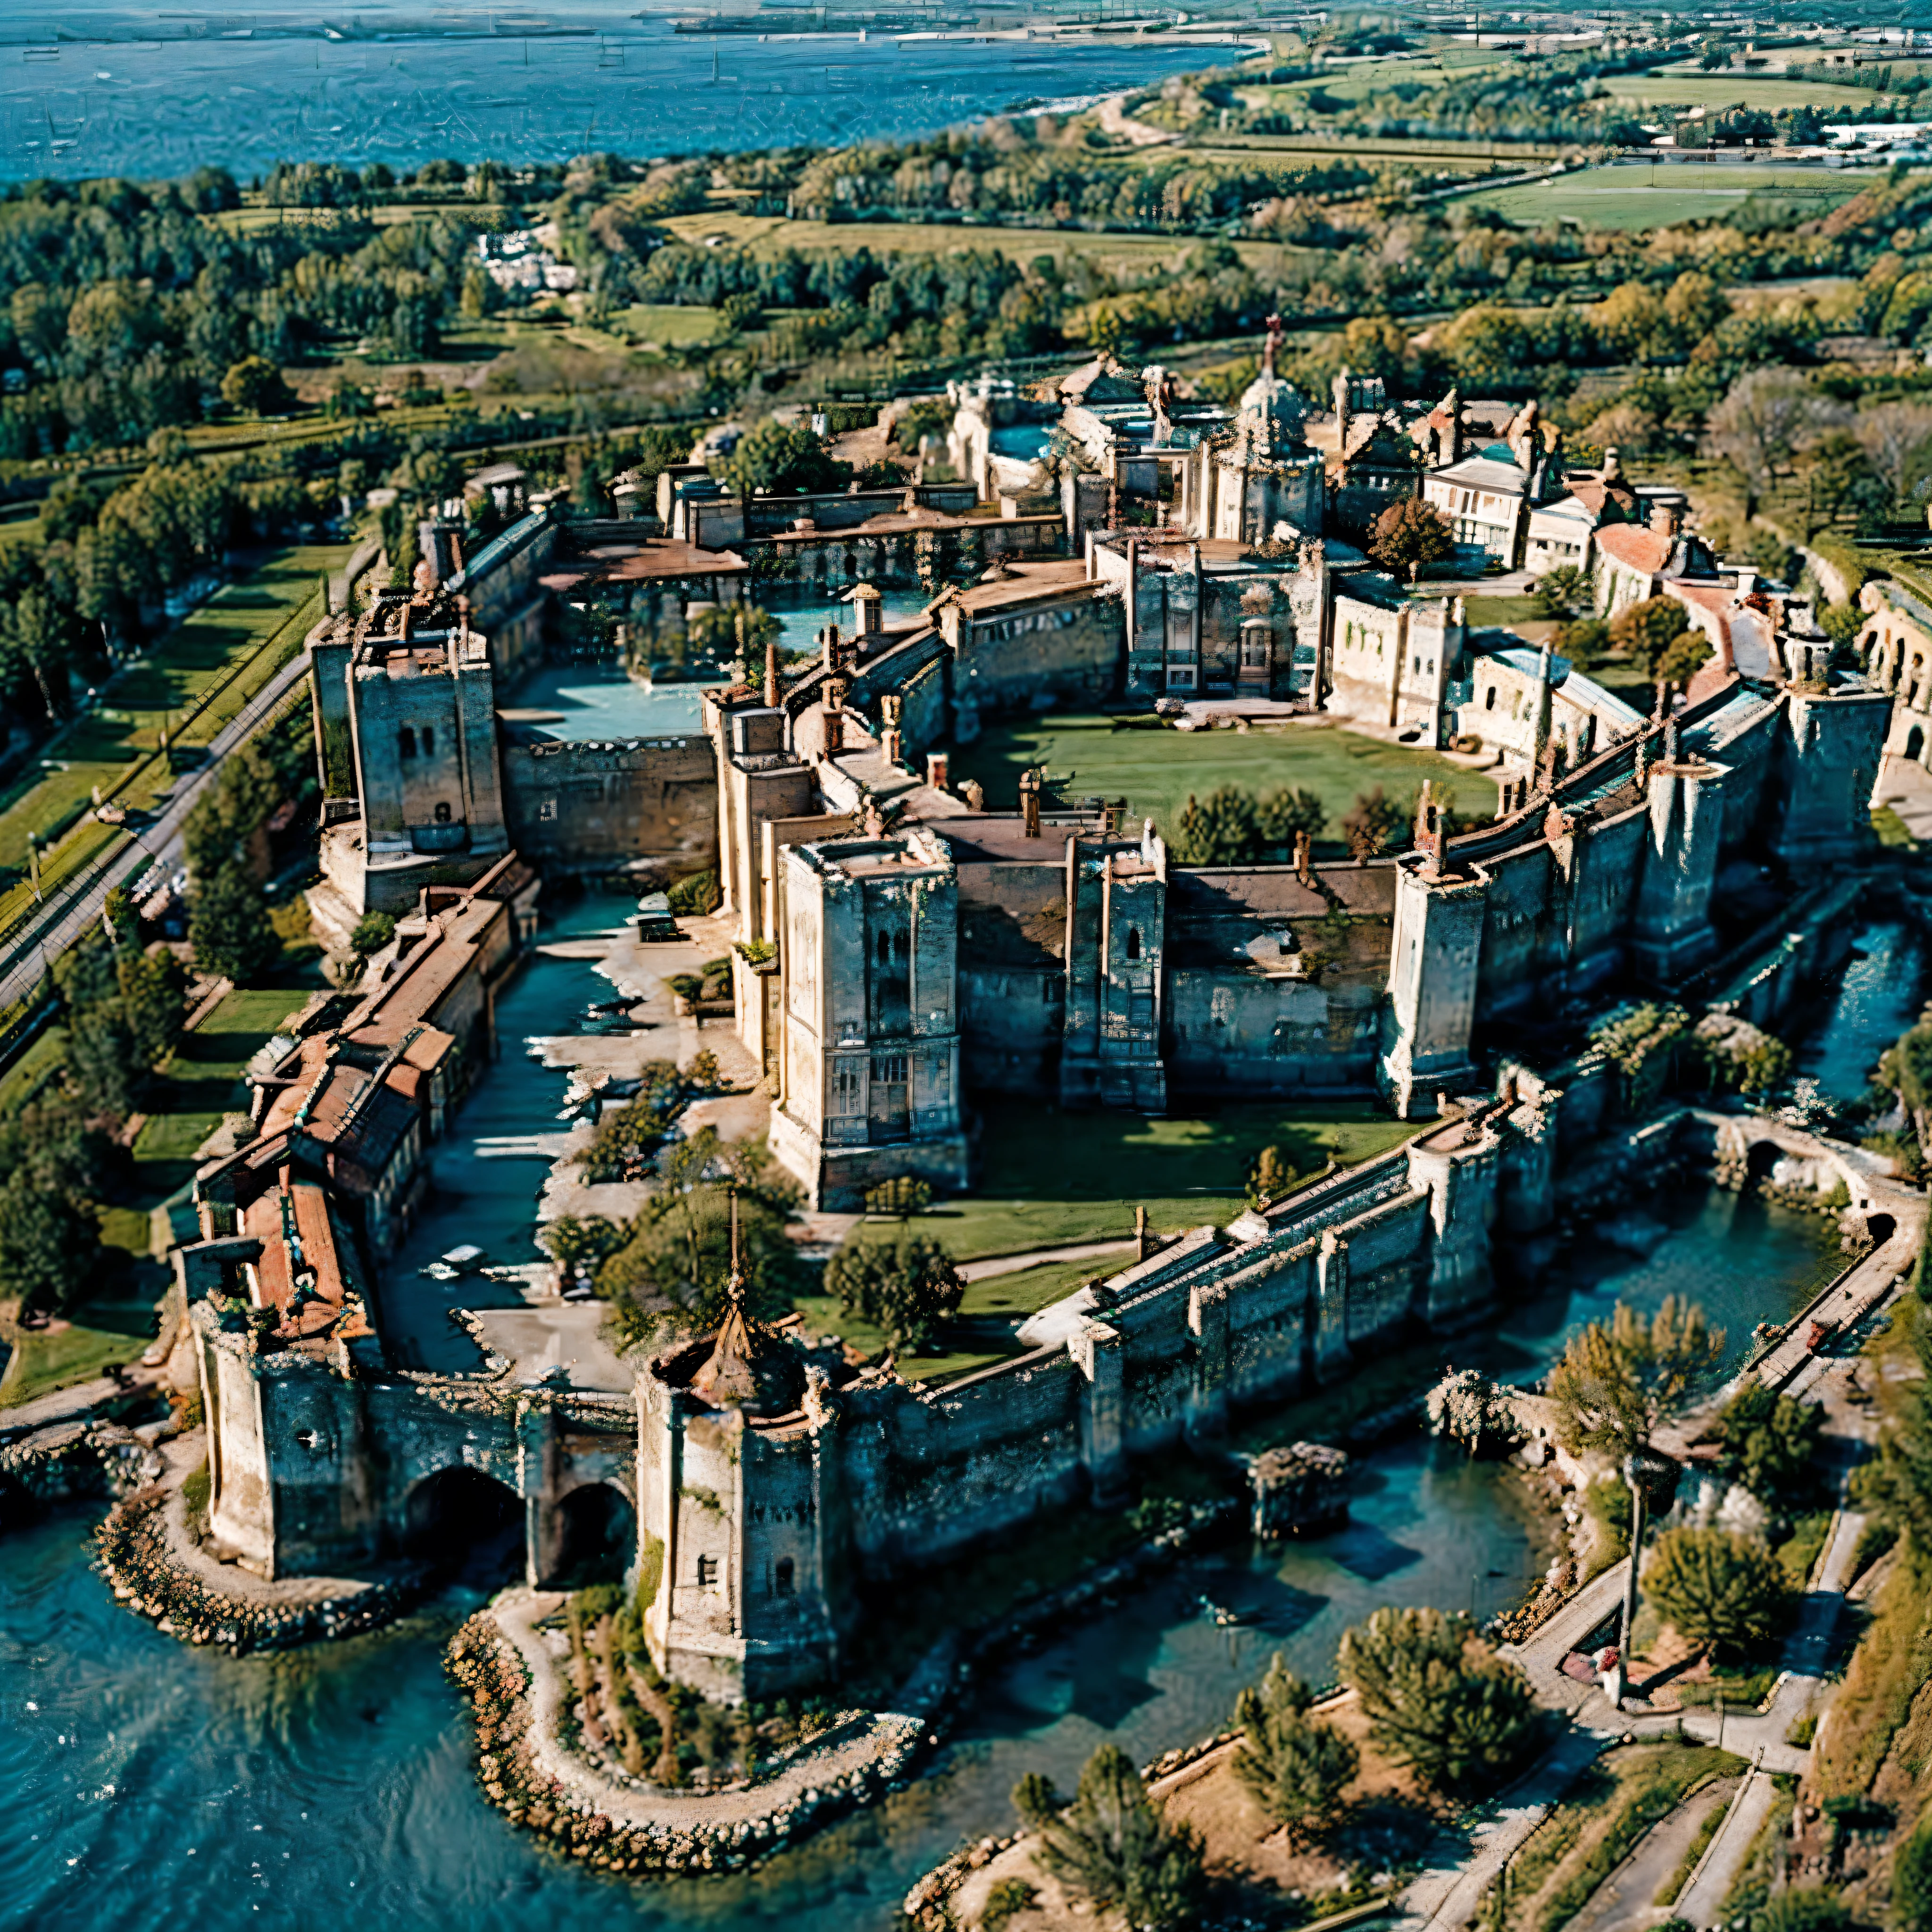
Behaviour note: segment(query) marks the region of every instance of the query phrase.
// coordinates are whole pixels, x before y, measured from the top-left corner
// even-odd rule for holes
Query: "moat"
[[[1512,1474],[1409,1434],[1360,1457],[1348,1526],[1270,1554],[1237,1540],[1208,1551],[1052,1642],[988,1670],[924,1778],[749,1874],[623,1887],[574,1867],[508,1824],[476,1790],[468,1712],[442,1671],[442,1646],[481,1595],[455,1587],[382,1634],[277,1658],[239,1660],[184,1646],[118,1607],[90,1563],[91,1515],[69,1511],[9,1538],[0,1582],[0,1866],[11,1922],[51,1929],[152,1923],[150,1900],[206,1928],[308,1926],[352,1914],[370,1932],[417,1924],[426,1897],[446,1922],[486,1929],[528,1924],[533,1910],[560,1930],[609,1923],[614,1909],[641,1926],[888,1928],[910,1882],[964,1838],[1010,1828],[1007,1792],[1023,1770],[1043,1769],[1066,1783],[1102,1737],[1142,1760],[1214,1729],[1276,1648],[1315,1682],[1329,1676],[1340,1633],[1383,1602],[1430,1604],[1486,1616],[1514,1603],[1548,1560],[1546,1535]],[[1754,1321],[1787,1318],[1840,1264],[1829,1222],[1700,1184],[1652,1200],[1610,1240],[1592,1239],[1561,1258],[1546,1292],[1510,1304],[1486,1348],[1486,1365],[1526,1378],[1552,1358],[1570,1330],[1622,1298],[1648,1308],[1671,1292],[1696,1295],[1740,1350]],[[518,1048],[565,1024],[608,984],[573,947],[533,962],[502,1002],[502,1063],[458,1123],[452,1150],[464,1162],[494,1152],[486,1234],[505,1251],[526,1227],[544,1168],[566,1075]],[[1841,1094],[1916,1010],[1919,956],[1904,928],[1868,927],[1844,988],[1807,1043],[1804,1068]],[[592,900],[546,927],[545,940],[587,938],[614,909]],[[1198,1610],[1201,1594],[1244,1613],[1241,1627],[1216,1628]]]

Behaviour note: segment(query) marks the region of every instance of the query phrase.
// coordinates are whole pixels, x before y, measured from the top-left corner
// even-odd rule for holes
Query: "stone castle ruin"
[[[1235,410],[1196,404],[1167,377],[1098,364],[1044,397],[962,396],[960,448],[1042,412],[1072,449],[1058,509],[982,511],[944,484],[910,485],[884,508],[841,498],[728,505],[694,464],[660,484],[662,533],[567,524],[539,506],[468,562],[433,530],[422,583],[314,636],[317,746],[327,796],[319,923],[340,934],[370,910],[399,918],[387,977],[320,1010],[279,1065],[256,1072],[254,1136],[196,1179],[197,1235],[174,1258],[212,1441],[210,1532],[222,1551],[269,1577],[337,1572],[419,1541],[451,1510],[496,1510],[536,1583],[565,1576],[585,1538],[619,1527],[659,1667],[711,1696],[760,1698],[835,1672],[890,1580],[1067,1504],[1125,1500],[1132,1458],[1222,1440],[1234,1418],[1336,1379],[1402,1336],[1480,1319],[1516,1254],[1548,1238],[1560,1167],[1622,1126],[1626,1096],[1602,1057],[1562,1063],[1556,1026],[1636,988],[1771,1024],[1844,954],[1894,697],[1855,672],[1778,654],[1797,616],[1722,572],[1678,586],[1762,656],[1726,645],[1668,718],[1644,719],[1551,653],[1472,626],[1455,599],[1406,597],[1327,524],[1335,508],[1422,486],[1428,462],[1375,385],[1338,384],[1336,421],[1312,419],[1269,364]],[[592,1388],[495,1363],[463,1376],[410,1370],[385,1340],[382,1269],[425,1186],[424,1158],[492,1050],[495,992],[530,938],[544,870],[608,871],[716,866],[735,948],[733,1026],[765,1074],[776,1156],[826,1208],[900,1174],[968,1190],[976,1093],[1157,1114],[1196,1095],[1372,1095],[1418,1124],[1406,1145],[1234,1220],[1143,1244],[1132,1264],[1030,1318],[1016,1358],[928,1388],[733,1310],[724,1324]],[[1495,820],[1455,831],[1425,792],[1411,850],[1370,861],[1191,868],[1114,805],[952,783],[947,752],[1000,714],[1109,701],[1322,712],[1430,747],[1480,730],[1510,751]],[[599,746],[563,745],[514,714],[512,685],[538,652],[548,601],[596,594],[644,635],[788,578],[846,586],[854,619],[784,676],[773,654],[704,693],[702,734]],[[942,544],[980,566],[891,626],[867,580],[914,574]],[[1522,437],[1542,505],[1562,485],[1558,448]],[[1433,434],[1437,462],[1462,460],[1468,412],[1456,400]],[[1605,485],[1588,514],[1640,517],[1642,502]]]

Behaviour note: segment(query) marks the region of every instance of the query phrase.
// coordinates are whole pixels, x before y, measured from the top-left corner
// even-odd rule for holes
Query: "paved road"
[[[205,787],[213,780],[224,758],[254,731],[308,675],[310,660],[305,650],[286,664],[210,742],[206,762],[178,780],[166,807],[157,818],[91,866],[57,886],[33,920],[0,945],[0,1010],[27,996],[44,976],[50,964],[98,916],[110,890],[130,884],[158,862],[170,870],[181,862],[184,821]]]

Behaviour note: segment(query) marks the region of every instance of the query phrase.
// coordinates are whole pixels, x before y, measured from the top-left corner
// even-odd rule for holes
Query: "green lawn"
[[[1612,98],[1640,105],[1718,110],[1734,106],[1772,111],[1810,105],[1828,116],[1834,111],[1870,106],[1876,97],[1871,89],[1792,79],[1780,75],[1758,76],[1720,73],[1688,72],[1673,68],[1654,70],[1643,74],[1609,75],[1600,85]]]
[[[336,545],[299,547],[274,553],[245,578],[226,586],[104,688],[98,706],[52,740],[34,770],[0,796],[0,866],[24,867],[28,838],[68,826],[56,846],[42,856],[43,883],[50,884],[86,863],[125,835],[92,818],[89,808],[94,787],[136,811],[151,808],[173,783],[169,760],[158,755],[161,731],[185,751],[205,746],[302,646],[304,606],[314,608],[321,572],[340,567],[347,551]],[[17,915],[31,903],[31,889],[22,880],[0,896],[0,922]]]
[[[1106,716],[1070,712],[997,723],[952,754],[953,782],[975,778],[986,787],[992,809],[1011,810],[1022,770],[1042,764],[1050,779],[1066,780],[1065,796],[1127,798],[1130,822],[1148,816],[1167,834],[1186,797],[1232,784],[1257,793],[1284,785],[1311,788],[1323,800],[1332,833],[1359,794],[1378,785],[1406,801],[1413,797],[1424,778],[1449,784],[1488,807],[1489,784],[1432,752],[1373,740],[1336,727],[1317,724],[1179,732],[1167,729],[1121,728]]]
[[[224,1114],[245,1105],[245,1090],[238,1083],[246,1064],[283,1022],[307,1000],[308,986],[236,990],[227,995],[200,1028],[184,1036],[161,1075],[146,1124],[135,1144],[134,1155],[140,1199],[144,1208],[153,1208],[192,1176],[194,1150],[216,1130]]]
[[[95,1304],[88,1305],[86,1322],[64,1323],[53,1330],[20,1332],[0,1380],[0,1410],[99,1376],[109,1364],[128,1364],[137,1360],[156,1331],[152,1304]]]
[[[166,1284],[167,1270],[151,1253],[152,1210],[193,1174],[195,1150],[219,1125],[223,1114],[245,1102],[239,1076],[250,1059],[285,1018],[305,1003],[310,988],[297,984],[278,988],[242,989],[228,994],[200,1028],[185,1035],[158,1080],[147,1119],[134,1146],[133,1198],[101,1210],[101,1231],[114,1276],[108,1289],[79,1310],[81,1318],[58,1330],[22,1332],[0,1385],[1,1407],[94,1377],[105,1363],[131,1361],[155,1333],[154,1306]],[[6,1112],[25,1069],[36,1062],[36,1078],[44,1078],[58,1064],[64,1035],[52,1029],[34,1045],[0,1084],[0,1112]]]
[[[1492,208],[1514,222],[1528,226],[1550,225],[1568,218],[1588,228],[1632,230],[1660,226],[1684,220],[1734,211],[1754,194],[1790,194],[1810,212],[1820,216],[1861,190],[1862,178],[1791,166],[1627,161],[1570,172],[1549,179],[1479,192],[1469,196],[1468,203]]]
[[[638,304],[616,312],[612,319],[611,328],[639,341],[666,346],[683,345],[708,340],[721,332],[722,324],[716,309],[707,307]]]
[[[1418,1128],[1387,1118],[1367,1102],[1306,1105],[1244,1102],[1210,1115],[1151,1120],[1104,1114],[1065,1114],[1052,1106],[998,1100],[982,1103],[983,1192],[943,1203],[910,1221],[914,1232],[938,1239],[958,1261],[1132,1236],[1136,1206],[1144,1205],[1155,1232],[1169,1234],[1207,1224],[1222,1225],[1244,1210],[1245,1180],[1257,1153],[1271,1144],[1288,1150],[1298,1173],[1320,1173],[1330,1156],[1351,1166],[1402,1144]],[[1131,1259],[1127,1253],[1052,1262],[971,1283],[936,1353],[899,1363],[910,1378],[952,1378],[1021,1352],[1012,1324],[1094,1278],[1116,1272]],[[831,1297],[811,1296],[796,1303],[812,1325],[877,1354],[885,1338],[867,1324],[841,1314]],[[864,1224],[866,1238],[893,1239],[898,1224],[884,1220]]]

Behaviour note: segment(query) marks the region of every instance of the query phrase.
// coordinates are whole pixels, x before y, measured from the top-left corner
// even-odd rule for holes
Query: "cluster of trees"
[[[1371,169],[1346,158],[1323,164],[1261,155],[1240,164],[1176,150],[1153,158],[1108,149],[1083,122],[1040,116],[1027,130],[1006,118],[905,143],[872,143],[815,156],[802,170],[789,197],[789,212],[801,220],[836,220],[878,213],[918,220],[965,214],[1046,226],[1197,232],[1204,226],[1240,221],[1257,201],[1289,196],[1354,194],[1375,181]]]
[[[786,1312],[806,1284],[796,1248],[785,1228],[803,1198],[760,1144],[724,1142],[707,1127],[664,1143],[657,1160],[652,1192],[628,1223],[599,1216],[560,1218],[544,1230],[544,1244],[554,1259],[610,1304],[612,1328],[622,1342],[643,1341],[676,1328],[700,1332],[723,1318],[730,1270],[731,1204],[735,1192],[746,1306],[752,1315],[768,1320]]]
[[[1641,1563],[1644,1512],[1675,1488],[1677,1466],[1654,1448],[1654,1436],[1710,1388],[1722,1363],[1724,1334],[1710,1328],[1700,1306],[1670,1296],[1649,1318],[1619,1302],[1609,1322],[1592,1322],[1573,1336],[1549,1379],[1562,1441],[1571,1451],[1592,1450],[1613,1457],[1629,1486],[1629,1508],[1615,1514],[1628,1523]],[[1714,1528],[1682,1526],[1664,1532],[1642,1570],[1642,1586],[1665,1618],[1688,1640],[1720,1658],[1759,1652],[1787,1628],[1794,1606],[1790,1585],[1779,1559],[1762,1540]],[[1728,1402],[1712,1426],[1725,1468],[1774,1511],[1790,1508],[1814,1488],[1817,1418],[1788,1397],[1775,1396],[1752,1380]],[[1593,1513],[1612,1514],[1593,1498]]]
[[[0,1124],[0,1297],[17,1298],[24,1313],[57,1314],[82,1303],[98,1284],[104,1264],[99,1212],[124,1178],[125,1155],[111,1133],[142,1105],[180,1035],[184,1015],[184,974],[165,948],[144,949],[134,909],[124,892],[110,893],[100,928],[88,933],[57,963],[56,976],[66,1036],[64,1065],[35,1101]]]
[[[121,180],[25,183],[0,199],[0,368],[10,372],[10,392],[0,404],[0,455],[23,456],[140,442],[156,429],[196,422],[221,406],[224,379],[253,356],[279,368],[326,343],[367,339],[372,352],[414,358],[434,352],[443,321],[460,307],[478,228],[473,221],[446,212],[381,227],[359,215],[240,232],[206,217],[236,200],[235,184],[218,170],[203,170],[181,182],[142,187]]]
[[[1191,794],[1175,819],[1168,843],[1175,862],[1190,866],[1234,866],[1292,856],[1299,834],[1318,836],[1326,825],[1326,812],[1318,795],[1306,788],[1281,787],[1257,796],[1238,787],[1226,784],[1199,800]]]
[[[1428,1609],[1384,1609],[1342,1636],[1336,1669],[1343,1683],[1356,1694],[1376,1749],[1432,1792],[1460,1799],[1498,1788],[1522,1766],[1542,1733],[1542,1720],[1526,1677],[1477,1634],[1466,1618]],[[1038,1772],[1022,1778],[1012,1794],[1016,1810],[1036,1835],[1036,1858],[1046,1873],[1096,1910],[1116,1909],[1134,1927],[1163,1928],[1193,1922],[1207,1904],[1200,1838],[1161,1814],[1126,1754],[1108,1744],[1090,1758],[1070,1802]],[[1240,1694],[1232,1722],[1241,1738],[1234,1768],[1271,1822],[1298,1849],[1326,1840],[1348,1820],[1347,1792],[1360,1768],[1358,1747],[1314,1710],[1314,1693],[1276,1654],[1260,1683]]]
[[[316,792],[311,727],[307,704],[298,704],[224,760],[218,776],[192,809],[184,826],[184,847],[192,880],[189,902],[189,936],[200,969],[244,986],[258,982],[278,968],[284,951],[262,890],[274,866],[268,823],[280,805],[307,802]]]

